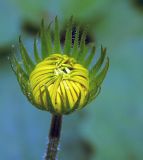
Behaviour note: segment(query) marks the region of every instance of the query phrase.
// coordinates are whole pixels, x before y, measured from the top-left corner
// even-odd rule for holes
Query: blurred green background
[[[46,19],[48,24],[57,14],[63,28],[66,19],[72,14],[83,26],[88,24],[89,31],[88,33],[89,41],[94,40],[99,54],[101,44],[106,47],[110,58],[110,68],[107,76],[102,86],[101,93],[95,101],[83,110],[64,117],[61,141],[59,149],[59,160],[143,160],[143,69],[143,0],[82,0],[84,1],[74,0],[70,1],[64,0],[59,1],[51,0],[0,0],[0,160],[39,160],[43,158],[43,153],[45,149],[47,141],[47,137],[50,123],[50,114],[36,109],[28,102],[21,92],[15,76],[12,72],[7,57],[12,54],[11,45],[17,46],[18,41],[18,37],[21,33],[28,52],[32,52],[33,39],[39,30],[39,26],[42,16]]]

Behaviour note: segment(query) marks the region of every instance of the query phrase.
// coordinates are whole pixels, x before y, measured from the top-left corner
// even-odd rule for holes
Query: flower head
[[[22,66],[14,56],[12,59],[12,67],[17,77],[17,79],[20,85],[21,89],[31,103],[39,109],[48,111],[54,114],[68,114],[78,109],[82,108],[92,101],[99,93],[101,84],[104,79],[108,69],[109,65],[109,60],[107,57],[105,65],[103,65],[106,54],[106,49],[101,47],[101,54],[99,59],[93,65],[91,64],[94,58],[95,54],[95,48],[85,44],[86,34],[85,30],[82,34],[81,39],[79,43],[79,25],[76,29],[75,38],[72,45],[72,18],[68,21],[67,28],[64,46],[61,45],[60,40],[58,21],[57,17],[55,18],[54,33],[54,39],[51,38],[51,33],[50,24],[46,30],[44,23],[42,20],[40,37],[41,43],[41,57],[37,48],[36,38],[34,42],[34,54],[35,60],[33,61],[29,56],[20,38],[19,42],[21,57],[23,62]]]

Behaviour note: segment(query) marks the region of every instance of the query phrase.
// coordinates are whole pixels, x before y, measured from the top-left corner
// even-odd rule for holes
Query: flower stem
[[[60,138],[60,134],[62,125],[62,116],[60,115],[52,115],[51,126],[49,134],[49,141],[48,146],[46,151],[45,160],[56,160],[56,157],[58,149],[59,142]]]

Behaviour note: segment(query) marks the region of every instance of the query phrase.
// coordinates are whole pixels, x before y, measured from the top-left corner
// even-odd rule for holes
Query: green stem
[[[62,125],[62,116],[60,115],[52,115],[51,126],[49,134],[49,141],[48,146],[46,151],[45,160],[56,160],[56,157],[58,149],[59,142],[60,138],[60,134]]]

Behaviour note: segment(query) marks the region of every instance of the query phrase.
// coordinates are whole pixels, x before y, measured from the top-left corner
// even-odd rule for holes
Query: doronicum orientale
[[[60,34],[58,20],[56,16],[54,24],[54,34],[52,39],[51,32],[51,24],[46,28],[42,20],[40,34],[41,50],[41,54],[38,53],[37,43],[35,38],[33,47],[35,59],[33,61],[30,57],[20,38],[19,37],[19,42],[21,57],[23,64],[20,64],[15,56],[11,59],[12,63],[12,68],[16,75],[20,86],[23,93],[33,105],[42,110],[45,110],[58,115],[67,114],[71,113],[76,110],[82,109],[84,107],[97,97],[100,91],[101,85],[106,75],[109,65],[109,60],[106,56],[106,49],[101,46],[101,53],[98,59],[95,64],[95,46],[87,45],[85,44],[86,36],[86,31],[83,31],[80,41],[79,38],[80,28],[78,25],[74,34],[74,41],[72,34],[72,18],[68,21],[67,26],[64,45],[61,44],[60,39]]]

